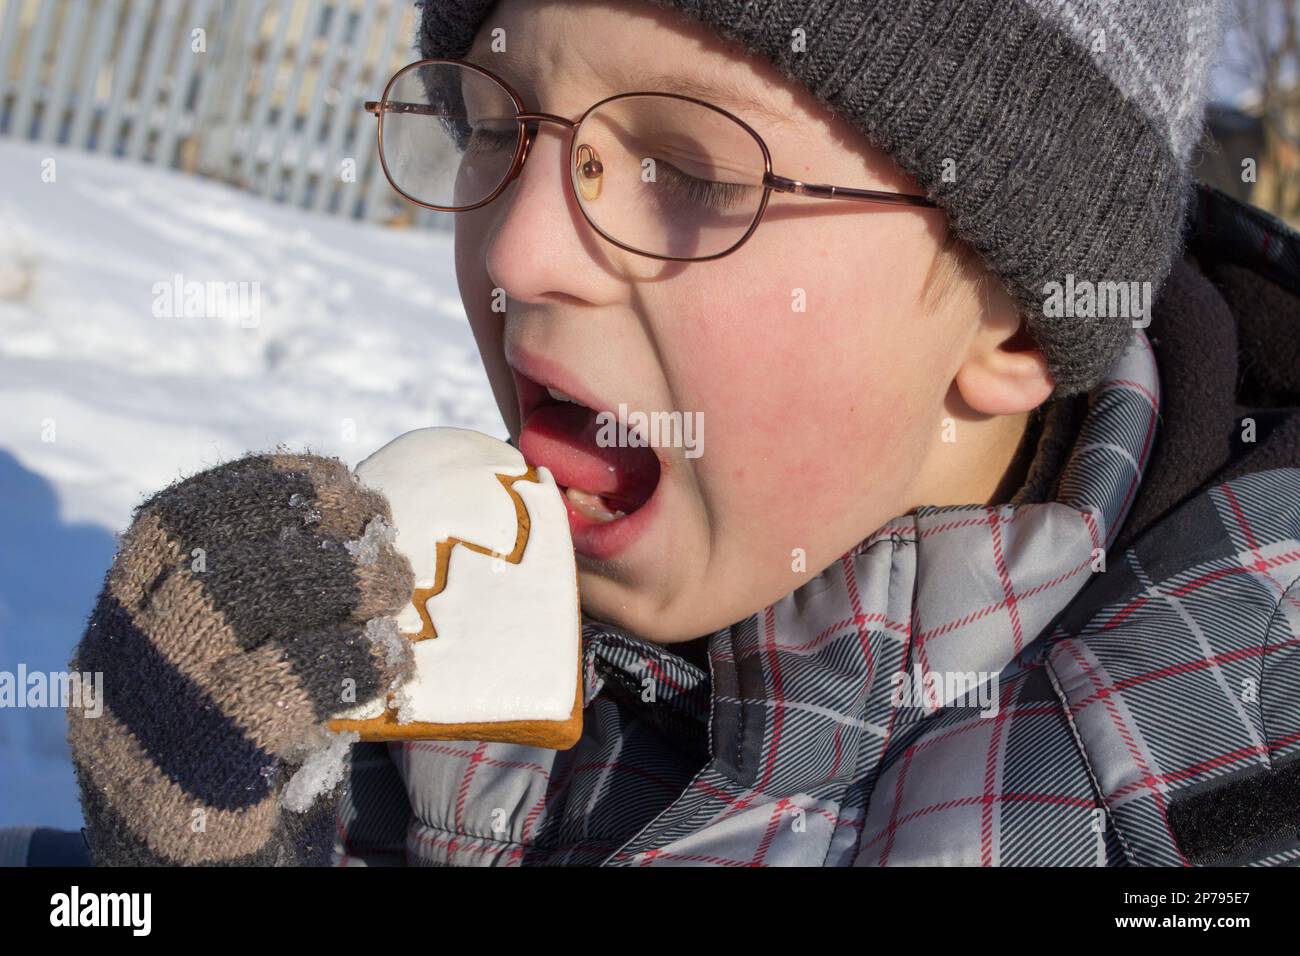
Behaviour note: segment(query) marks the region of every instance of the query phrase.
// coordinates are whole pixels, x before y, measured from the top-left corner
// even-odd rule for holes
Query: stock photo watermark
[[[995,672],[965,671],[910,670],[897,672],[891,676],[891,705],[896,708],[919,708],[931,712],[943,708],[969,708],[978,710],[983,718],[996,717],[999,710],[999,674]]]
[[[50,897],[51,910],[49,920],[52,927],[114,927],[131,928],[133,936],[148,936],[151,931],[152,894],[148,892],[84,892],[74,883],[66,893],[56,893]]]
[[[0,708],[22,709],[27,708],[75,708],[84,711],[84,716],[98,718],[103,712],[103,672],[49,671],[28,671],[25,664],[19,663],[16,672],[0,671]]]
[[[1066,273],[1064,282],[1050,281],[1044,284],[1043,315],[1048,318],[1126,318],[1132,320],[1133,328],[1144,329],[1150,325],[1153,293],[1151,281],[1094,280],[1076,279],[1073,273]]]
[[[704,450],[704,425],[703,412],[660,411],[650,412],[630,411],[625,403],[619,403],[617,411],[600,411],[595,418],[599,426],[595,443],[600,447],[626,447],[683,448],[685,457],[692,459],[700,457]]]
[[[152,315],[160,319],[213,319],[234,321],[242,328],[256,328],[261,324],[261,281],[210,281],[188,280],[178,272],[169,280],[156,282],[152,287]]]

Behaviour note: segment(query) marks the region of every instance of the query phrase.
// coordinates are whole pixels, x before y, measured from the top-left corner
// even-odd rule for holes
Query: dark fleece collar
[[[1124,548],[1180,503],[1209,486],[1250,473],[1277,468],[1300,467],[1300,266],[1300,236],[1279,221],[1203,185],[1189,215],[1188,255],[1176,265],[1162,289],[1147,330],[1159,366],[1163,409],[1150,465],[1116,546]]]

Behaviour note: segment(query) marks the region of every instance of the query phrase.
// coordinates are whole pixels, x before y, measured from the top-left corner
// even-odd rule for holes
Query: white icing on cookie
[[[456,723],[568,719],[578,690],[579,622],[575,560],[564,499],[547,468],[537,468],[539,482],[517,481],[512,486],[530,513],[531,530],[519,565],[458,546],[451,550],[446,588],[425,603],[438,637],[414,643],[415,676],[394,694],[398,722]],[[452,536],[505,554],[514,550],[519,520],[512,497],[494,475],[520,476],[528,469],[518,450],[485,434],[457,428],[429,428],[403,434],[356,466],[357,478],[388,497],[397,534],[394,546],[412,562],[418,587],[431,587],[436,577],[436,544]],[[361,703],[340,717],[366,720],[384,713],[383,699]],[[398,629],[407,634],[420,631],[420,614],[409,602],[398,617]]]
[[[519,481],[512,486],[526,504],[532,525],[522,561],[516,565],[457,547],[449,560],[447,588],[425,603],[439,637],[414,644],[416,676],[398,692],[398,722],[460,723],[517,720],[565,720],[571,715],[577,691],[579,624],[575,562],[564,501],[548,469],[538,467],[539,482]]]
[[[436,576],[436,543],[455,536],[501,553],[511,553],[517,540],[518,522],[514,503],[495,475],[517,476],[526,473],[527,465],[519,451],[508,444],[483,433],[460,428],[440,427],[414,430],[396,438],[361,462],[354,471],[361,482],[382,492],[390,503],[397,535],[395,545],[411,562],[418,587],[432,587]],[[416,634],[422,627],[418,611],[409,603],[398,616],[399,631]]]

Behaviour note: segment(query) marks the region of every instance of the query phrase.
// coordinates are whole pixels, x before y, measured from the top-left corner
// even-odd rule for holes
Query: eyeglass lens
[[[569,164],[575,194],[588,221],[608,239],[642,253],[683,258],[702,258],[726,252],[747,234],[762,206],[765,164],[762,149],[752,133],[726,115],[707,106],[667,95],[632,94],[613,98],[588,113],[575,133]],[[411,199],[448,210],[463,209],[488,199],[508,177],[523,131],[512,96],[491,77],[451,62],[410,66],[394,79],[381,118],[384,161],[394,185]]]

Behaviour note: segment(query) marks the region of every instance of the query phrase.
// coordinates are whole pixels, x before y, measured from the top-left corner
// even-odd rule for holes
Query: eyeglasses
[[[621,249],[660,260],[699,261],[719,258],[737,250],[755,231],[773,192],[823,199],[929,207],[937,204],[923,196],[806,182],[773,174],[769,147],[751,126],[722,108],[686,95],[654,92],[623,92],[598,101],[574,121],[550,113],[526,111],[518,92],[482,66],[455,59],[437,58],[410,63],[390,79],[380,100],[365,102],[365,109],[377,117],[380,162],[390,183],[404,198],[433,211],[462,212],[480,208],[498,197],[521,172],[541,122],[554,123],[568,130],[569,183],[583,216],[598,234]]]

